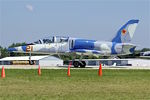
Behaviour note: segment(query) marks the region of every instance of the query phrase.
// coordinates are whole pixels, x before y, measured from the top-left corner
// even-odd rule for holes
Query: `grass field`
[[[33,69],[31,70],[7,69],[5,70],[6,76],[4,79],[0,78],[0,100],[2,99],[7,100],[40,100],[38,99],[47,100],[123,100],[142,100],[140,99],[150,100],[150,70],[109,70],[107,69],[103,70],[103,77],[99,77],[97,74],[98,71],[95,69],[71,69],[71,77],[67,77],[67,70],[65,69],[54,69],[42,70],[42,75],[40,76],[37,75],[37,70]]]

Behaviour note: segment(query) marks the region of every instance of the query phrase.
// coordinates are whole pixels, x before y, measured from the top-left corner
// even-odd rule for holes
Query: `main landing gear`
[[[82,54],[81,54],[79,59],[75,59],[77,55],[75,54],[77,53],[73,53],[72,58],[72,65],[76,68],[78,68],[80,65],[80,68],[85,68],[86,64],[86,62],[82,60],[82,59],[84,55]]]
[[[75,68],[79,67],[80,65],[81,68],[85,68],[86,64],[86,62],[84,61],[73,61],[73,64]]]

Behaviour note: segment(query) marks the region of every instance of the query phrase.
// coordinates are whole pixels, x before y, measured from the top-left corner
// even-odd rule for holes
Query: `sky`
[[[150,48],[150,0],[0,0],[0,46],[7,47],[13,43],[24,42],[30,43],[42,38],[49,36],[66,36],[78,38],[84,38],[97,40],[104,41],[110,41],[115,35],[121,26],[131,19],[138,19],[140,20],[131,43],[137,44],[139,49],[144,48]]]

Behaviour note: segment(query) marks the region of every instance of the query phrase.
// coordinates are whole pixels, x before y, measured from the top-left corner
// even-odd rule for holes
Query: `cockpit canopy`
[[[68,42],[69,37],[57,36],[51,36],[53,37],[48,37],[43,39],[39,39],[39,40],[34,42],[33,44],[43,44],[56,43]]]

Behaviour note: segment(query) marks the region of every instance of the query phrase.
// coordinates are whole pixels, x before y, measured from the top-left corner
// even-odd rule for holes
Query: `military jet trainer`
[[[39,53],[52,54],[67,55],[72,54],[77,55],[77,54],[81,55],[81,59],[77,61],[73,59],[73,63],[74,67],[85,67],[86,65],[85,61],[82,60],[82,56],[85,55],[92,55],[101,56],[120,55],[125,55],[133,53],[136,47],[137,46],[131,43],[130,43],[132,38],[133,38],[134,33],[139,21],[140,20],[129,20],[128,22],[119,29],[117,33],[111,41],[105,41],[91,40],[87,39],[75,38],[59,36],[55,36],[42,39],[40,39],[37,41],[24,46],[22,46],[11,48],[8,49],[9,52],[13,52],[32,53]]]

